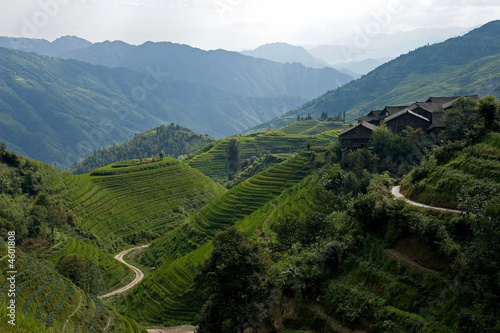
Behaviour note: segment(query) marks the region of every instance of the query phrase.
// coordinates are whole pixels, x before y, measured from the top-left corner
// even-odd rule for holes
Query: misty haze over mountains
[[[307,67],[322,68],[326,66],[335,68],[356,78],[369,72],[384,63],[412,50],[425,45],[441,42],[449,38],[463,35],[471,29],[459,27],[451,27],[449,28],[419,29],[391,34],[380,33],[370,36],[364,33],[351,34],[345,37],[333,39],[330,43],[322,45],[294,46],[284,43],[273,43],[262,45],[255,49],[242,51],[243,54],[284,63],[298,62]]]

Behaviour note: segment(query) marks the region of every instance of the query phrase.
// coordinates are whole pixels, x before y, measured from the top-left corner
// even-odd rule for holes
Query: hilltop
[[[77,163],[72,166],[69,171],[75,174],[89,173],[93,170],[121,160],[129,160],[138,157],[144,157],[144,158],[156,156],[177,158],[182,155],[187,155],[196,151],[214,140],[209,136],[196,133],[184,127],[172,124],[168,126],[162,126],[140,133],[135,133],[134,138],[112,146],[104,148],[94,152]]]
[[[483,96],[490,94],[500,96],[500,46],[498,39],[500,35],[500,21],[493,21],[462,36],[449,39],[443,42],[422,47],[401,56],[380,66],[364,76],[341,87],[331,91],[276,119],[258,126],[252,130],[267,128],[278,128],[295,120],[297,115],[304,116],[309,113],[314,117],[318,117],[323,112],[334,114],[346,112],[346,117],[352,120],[374,109],[380,109],[387,105],[409,105],[414,102],[435,95],[469,95],[476,94]]]

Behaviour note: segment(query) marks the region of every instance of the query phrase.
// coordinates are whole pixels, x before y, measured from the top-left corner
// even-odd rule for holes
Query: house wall
[[[425,132],[430,125],[430,122],[415,116],[414,116],[409,113],[405,114],[386,122],[387,126],[395,133],[399,134],[408,126],[412,127],[412,128],[416,129],[420,128]]]
[[[344,148],[357,148],[366,147],[370,143],[372,134],[372,130],[369,129],[363,126],[359,126],[354,129],[339,136],[339,141]]]

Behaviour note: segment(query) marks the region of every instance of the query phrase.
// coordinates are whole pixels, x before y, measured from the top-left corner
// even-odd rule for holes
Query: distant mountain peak
[[[320,68],[328,67],[328,64],[324,61],[312,56],[307,50],[300,46],[296,46],[282,42],[275,42],[262,45],[253,50],[242,51],[241,53],[245,55],[257,58],[262,58],[281,63],[302,63],[305,67]]]

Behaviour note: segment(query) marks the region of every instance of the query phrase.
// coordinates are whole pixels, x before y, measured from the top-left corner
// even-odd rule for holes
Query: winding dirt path
[[[430,209],[448,212],[459,214],[465,214],[466,212],[450,209],[438,207],[431,206],[416,202],[408,199],[403,196],[404,195],[400,193],[400,186],[393,186],[391,190],[392,195],[396,198],[401,198],[405,200],[408,203],[415,206]]]
[[[135,273],[135,277],[133,281],[132,281],[127,285],[121,288],[107,294],[97,297],[100,299],[111,297],[124,292],[130,289],[139,283],[144,277],[144,273],[138,268],[134,266],[127,263],[123,258],[126,255],[130,252],[149,247],[149,244],[144,245],[128,249],[121,252],[114,257],[117,260],[123,263],[129,267]]]

